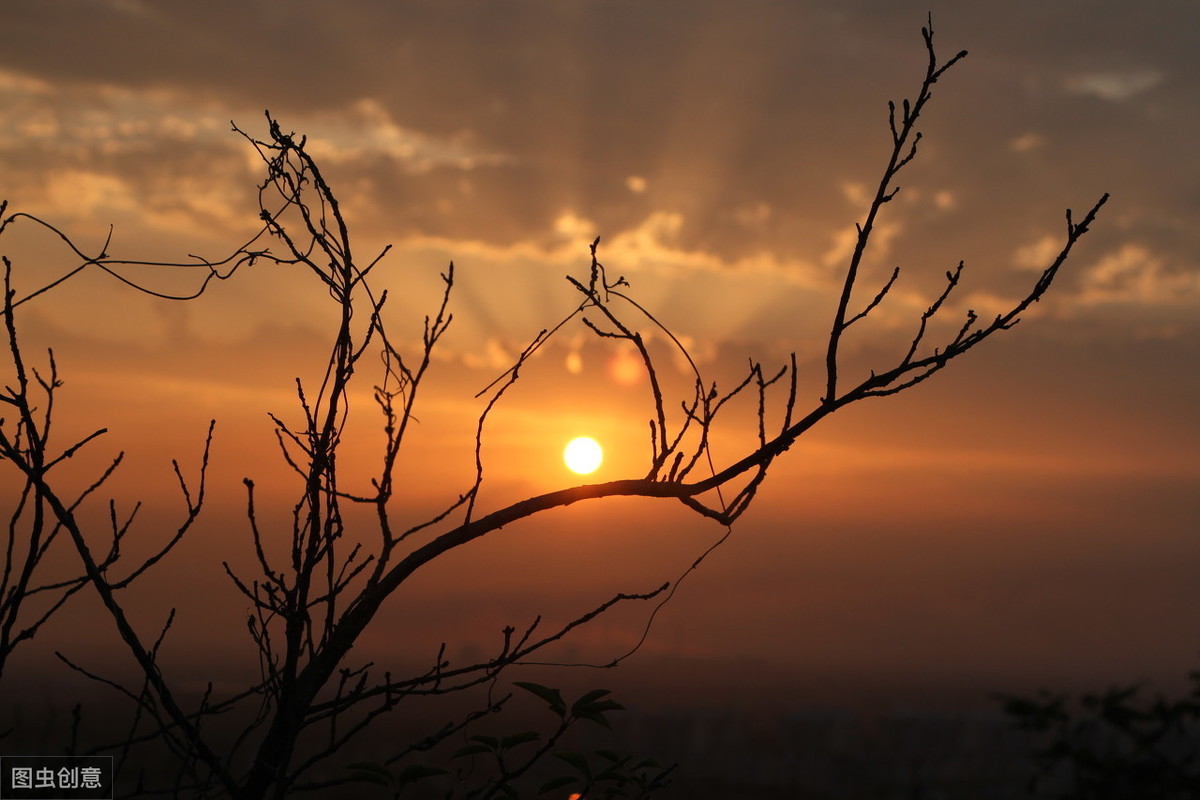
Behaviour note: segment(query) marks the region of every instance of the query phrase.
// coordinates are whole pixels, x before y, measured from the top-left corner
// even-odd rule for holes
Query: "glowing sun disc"
[[[578,474],[587,474],[595,471],[600,465],[603,459],[603,453],[601,447],[594,439],[587,437],[578,437],[569,442],[563,452],[564,462],[569,469]]]

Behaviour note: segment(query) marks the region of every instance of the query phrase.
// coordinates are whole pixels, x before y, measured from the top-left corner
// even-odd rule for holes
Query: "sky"
[[[244,137],[266,135],[265,111],[307,139],[352,223],[360,254],[394,245],[376,274],[389,293],[389,328],[412,347],[439,299],[440,273],[454,260],[453,327],[439,348],[400,473],[398,507],[414,520],[435,513],[469,485],[477,397],[542,328],[553,326],[579,302],[564,275],[586,276],[592,239],[610,275],[625,275],[635,298],[683,342],[706,379],[732,385],[752,358],[776,369],[797,353],[803,411],[820,401],[823,350],[854,235],[888,155],[887,102],[915,94],[926,65],[920,30],[931,10],[939,56],[970,53],[935,85],[919,151],[878,225],[856,300],[866,303],[895,264],[903,270],[895,289],[846,343],[847,370],[889,366],[903,352],[945,272],[962,259],[967,268],[946,317],[993,313],[1020,298],[1063,244],[1066,208],[1081,216],[1105,191],[1112,195],[1047,296],[1016,326],[909,392],[844,408],[803,438],[772,470],[753,508],[664,608],[630,670],[680,702],[742,702],[748,673],[770,677],[777,702],[802,702],[826,687],[921,686],[933,693],[1177,680],[1200,663],[1200,372],[1200,161],[1200,11],[1192,2],[961,3],[667,0],[660,2],[179,2],[50,0],[6,5],[0,77],[0,198],[51,222],[94,253],[114,226],[109,254],[135,260],[221,258],[255,233],[262,164]],[[145,500],[137,547],[149,549],[180,509],[169,460],[195,465],[208,419],[217,419],[209,504],[196,531],[129,596],[141,624],[155,629],[169,605],[181,609],[171,663],[203,674],[204,653],[245,655],[244,608],[219,562],[250,563],[241,478],[253,476],[283,521],[292,495],[266,413],[298,418],[293,379],[317,380],[336,317],[312,277],[260,262],[185,304],[140,296],[106,275],[86,271],[23,308],[18,321],[29,353],[53,346],[63,379],[60,435],[110,429],[76,468],[81,482],[120,450],[129,454],[111,489],[126,505]],[[432,566],[395,595],[361,652],[420,663],[443,640],[454,658],[489,652],[504,625],[578,614],[618,591],[644,591],[679,575],[725,530],[663,500],[584,502],[511,527]],[[489,423],[484,508],[580,482],[561,466],[561,449],[573,435],[592,435],[607,449],[597,482],[645,472],[650,393],[629,352],[574,323],[541,351]],[[0,240],[19,287],[39,287],[76,265],[55,237],[22,223]],[[638,642],[649,608],[596,623],[560,654],[563,659],[610,659]],[[368,376],[356,395],[347,447],[348,480],[367,481],[379,460]],[[45,633],[45,648],[72,645],[102,661],[106,634],[82,600]],[[754,446],[754,407],[741,405],[713,435],[717,469]],[[690,394],[690,372],[654,334],[673,408]],[[49,649],[29,649],[24,669],[49,669]],[[125,275],[145,282],[174,281],[141,269]]]

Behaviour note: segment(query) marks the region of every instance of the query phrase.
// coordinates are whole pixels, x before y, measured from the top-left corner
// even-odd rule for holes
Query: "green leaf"
[[[615,782],[619,786],[623,786],[629,780],[615,767],[611,767],[603,770],[595,776],[595,782]]]
[[[451,757],[456,758],[485,753],[493,752],[493,749],[480,744],[471,744],[463,747],[454,753]]]
[[[560,717],[565,716],[566,710],[565,704],[560,691],[540,684],[529,682],[514,682],[514,685],[531,693],[543,700],[549,705],[552,711]]]
[[[625,710],[624,706],[612,700],[604,700],[583,705],[577,703],[572,712],[578,715],[589,713],[603,713],[611,711],[618,711]]]
[[[541,737],[539,733],[533,731],[529,731],[502,738],[500,743],[500,747],[506,750],[528,742],[538,741]]]
[[[598,703],[588,708],[574,713],[577,719],[590,721],[611,730],[612,726],[605,715],[605,712],[613,710],[621,710],[624,708],[618,704],[613,703],[611,708],[607,703]]]
[[[345,767],[354,774],[352,780],[359,782],[371,783],[390,787],[394,780],[394,774],[385,766],[375,762],[356,762]]]
[[[575,701],[572,707],[573,712],[577,709],[582,708],[592,703],[601,698],[611,694],[611,690],[601,689],[596,689],[588,692]]]
[[[550,780],[543,784],[538,793],[543,794],[578,782],[577,778],[570,776],[561,776]]]
[[[392,781],[383,777],[367,771],[360,771],[352,770],[350,781],[357,783],[368,783],[390,788],[392,787]]]
[[[611,731],[612,727],[608,719],[601,714],[588,714],[578,716],[577,719],[583,720],[595,723]]]
[[[446,770],[441,768],[433,767],[421,764],[412,764],[402,770],[396,778],[398,785],[403,785],[411,783],[427,778],[440,775],[451,774]]]
[[[567,752],[562,753],[554,753],[553,755],[571,766],[587,779],[591,780],[591,773],[590,768],[585,757],[577,753]]]
[[[611,725],[602,717],[606,712],[624,710],[625,707],[608,697],[612,693],[608,690],[602,689],[597,689],[588,692],[579,698],[573,705],[571,711],[572,715],[577,718],[590,720],[611,729]]]

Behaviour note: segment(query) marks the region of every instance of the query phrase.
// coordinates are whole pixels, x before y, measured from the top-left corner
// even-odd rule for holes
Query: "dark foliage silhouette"
[[[1034,733],[1039,741],[1035,756],[1037,771],[1029,789],[1046,791],[1065,800],[1123,800],[1128,797],[1149,800],[1183,800],[1200,796],[1200,672],[1190,673],[1191,689],[1185,696],[1173,700],[1161,695],[1146,699],[1141,685],[1114,686],[1100,693],[1086,693],[1076,700],[1067,695],[1044,691],[1033,697],[998,695],[1006,714],[1023,730]]]

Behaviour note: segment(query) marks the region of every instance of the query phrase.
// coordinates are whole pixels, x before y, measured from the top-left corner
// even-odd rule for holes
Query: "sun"
[[[600,446],[594,439],[587,437],[578,437],[569,442],[564,450],[563,456],[566,466],[572,471],[579,474],[588,474],[594,472],[600,465],[603,459],[603,452]]]

